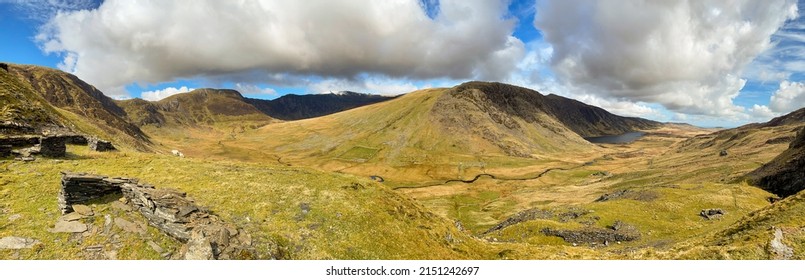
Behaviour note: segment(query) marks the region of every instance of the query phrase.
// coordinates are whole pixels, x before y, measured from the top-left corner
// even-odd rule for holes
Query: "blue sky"
[[[288,93],[305,94],[347,90],[384,94],[397,94],[428,87],[448,87],[470,80],[502,81],[580,100],[622,115],[638,116],[663,121],[686,122],[703,126],[731,126],[766,120],[805,106],[805,22],[800,15],[805,5],[794,0],[637,2],[608,0],[522,1],[455,1],[451,0],[371,1],[190,1],[0,0],[0,27],[5,41],[0,45],[0,61],[47,66],[71,72],[115,98],[158,99],[187,90],[204,87],[233,88],[250,97],[272,99]]]

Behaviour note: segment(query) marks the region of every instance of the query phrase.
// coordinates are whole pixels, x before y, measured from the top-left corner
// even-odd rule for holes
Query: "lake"
[[[594,137],[583,138],[591,143],[608,144],[615,144],[628,143],[632,142],[645,135],[645,132],[630,132],[619,135],[614,135]]]

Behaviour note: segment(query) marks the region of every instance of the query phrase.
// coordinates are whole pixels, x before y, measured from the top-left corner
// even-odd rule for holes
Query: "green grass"
[[[340,159],[363,162],[368,161],[376,155],[380,149],[361,146],[355,146],[345,152],[338,157]]]

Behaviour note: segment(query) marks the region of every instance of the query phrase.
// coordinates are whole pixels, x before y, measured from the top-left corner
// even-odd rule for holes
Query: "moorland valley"
[[[287,96],[270,101],[246,98],[232,89],[198,89],[156,101],[111,99],[76,76],[44,67],[3,63],[0,76],[0,259],[803,259],[805,250],[805,108],[764,122],[727,129],[715,129],[615,115],[603,109],[560,96],[495,82],[468,82],[449,88],[430,88],[392,97],[353,93]],[[634,141],[598,144],[594,137],[619,135],[640,132]]]

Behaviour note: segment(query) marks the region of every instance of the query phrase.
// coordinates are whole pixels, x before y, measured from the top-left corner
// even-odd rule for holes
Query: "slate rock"
[[[135,223],[134,223],[122,218],[115,218],[114,221],[115,225],[121,229],[122,230],[128,232],[141,234],[145,234],[146,232],[145,228],[142,227]]]
[[[79,233],[87,231],[88,229],[87,225],[83,223],[76,221],[65,221],[61,220],[56,223],[55,227],[50,231],[56,233],[60,232],[73,233]]]
[[[35,245],[41,243],[40,241],[34,239],[12,236],[0,238],[0,249],[30,249]]]
[[[88,206],[80,204],[73,204],[72,207],[75,212],[81,215],[86,216],[93,216],[94,214],[93,210]]]

